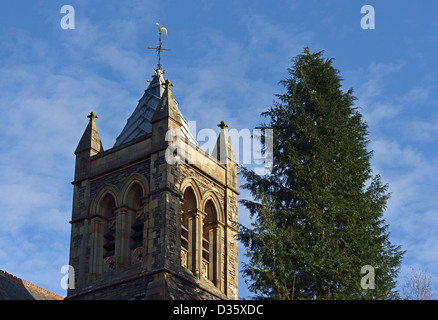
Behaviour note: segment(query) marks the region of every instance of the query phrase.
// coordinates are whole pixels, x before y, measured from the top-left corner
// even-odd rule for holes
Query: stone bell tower
[[[74,269],[74,289],[69,289],[67,299],[238,299],[237,204],[237,163],[227,135],[225,122],[221,122],[216,146],[212,154],[208,154],[199,147],[179,109],[178,105],[172,95],[170,81],[164,79],[160,64],[137,106],[112,148],[104,150],[96,126],[96,116],[93,112],[88,116],[89,121],[75,152],[76,159],[71,227],[70,264]]]

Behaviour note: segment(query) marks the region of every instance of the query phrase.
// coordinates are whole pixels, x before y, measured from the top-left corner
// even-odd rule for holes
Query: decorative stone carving
[[[202,261],[201,266],[201,275],[203,279],[208,280],[208,263],[204,261]]]
[[[143,210],[140,210],[135,213],[135,218],[136,220],[140,220],[144,218],[144,214]]]
[[[116,266],[116,265],[115,261],[114,256],[109,256],[111,257],[107,257],[104,261],[104,271],[115,270]]]
[[[186,250],[181,250],[181,266],[187,268],[188,264],[188,254]]]
[[[113,219],[109,221],[109,230],[112,230],[116,228],[116,221],[117,220]]]
[[[132,253],[132,260],[131,258],[132,264],[133,264],[141,262],[144,256],[143,249],[142,247],[137,247],[139,248],[134,249]]]

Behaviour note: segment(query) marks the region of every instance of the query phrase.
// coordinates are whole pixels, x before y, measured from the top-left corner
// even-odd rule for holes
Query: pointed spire
[[[136,108],[132,114],[128,119],[125,126],[120,134],[117,138],[114,146],[118,146],[138,137],[148,134],[153,130],[150,122],[160,100],[164,91],[163,85],[164,81],[162,70],[154,70],[154,74],[151,81],[148,80],[149,84],[148,88],[146,89],[142,98],[140,99]]]
[[[75,154],[85,151],[90,151],[90,157],[104,150],[99,136],[95,122],[95,119],[99,117],[93,112],[92,112],[86,117],[90,119],[88,124],[76,149]]]
[[[228,136],[226,129],[228,126],[223,120],[218,125],[221,129],[215,146],[213,150],[212,155],[218,159],[221,163],[226,164],[230,162],[237,164],[237,161]]]
[[[151,123],[156,122],[164,118],[171,118],[175,121],[181,126],[183,124],[177,104],[173,97],[172,93],[170,89],[173,85],[169,80],[166,80],[164,84],[164,92],[152,118]]]

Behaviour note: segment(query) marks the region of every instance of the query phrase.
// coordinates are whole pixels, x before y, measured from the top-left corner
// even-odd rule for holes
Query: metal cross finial
[[[92,121],[96,118],[98,118],[98,116],[93,112],[91,112],[89,116],[88,114],[87,118],[91,119],[89,120]]]
[[[221,124],[218,124],[218,127],[222,128],[220,129],[224,129],[229,126],[227,125],[226,124],[223,120],[219,123]]]
[[[161,63],[161,53],[164,51],[171,51],[171,49],[166,49],[162,47],[161,33],[162,34],[163,32],[166,36],[167,34],[167,29],[163,27],[160,26],[159,23],[156,23],[159,33],[159,45],[156,47],[148,47],[148,49],[151,49],[156,50],[158,57],[158,66],[157,70],[161,70],[162,72]]]

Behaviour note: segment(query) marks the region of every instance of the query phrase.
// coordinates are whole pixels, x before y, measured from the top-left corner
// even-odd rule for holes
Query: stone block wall
[[[99,153],[90,158],[90,174],[81,180],[72,182],[74,186],[70,256],[70,264],[75,270],[75,289],[69,289],[67,299],[238,299],[237,204],[237,189],[227,184],[227,176],[233,171],[211,159],[207,167],[194,164],[169,165],[165,160],[165,149],[155,150],[151,148],[151,134],[131,143]],[[200,211],[205,210],[202,206],[207,199],[215,199],[221,217],[221,238],[220,242],[222,255],[220,262],[221,277],[220,286],[215,285],[181,266],[181,206],[184,186],[189,182],[199,191]],[[112,220],[115,225],[116,242],[122,238],[126,245],[116,246],[114,262],[109,268],[103,261],[103,238]],[[140,216],[143,220],[143,239],[139,263],[133,263],[129,245],[132,222]],[[130,207],[126,201],[129,188],[134,182],[142,186],[143,194],[140,212],[134,208]],[[114,197],[114,219],[103,216],[98,205],[107,193]]]

